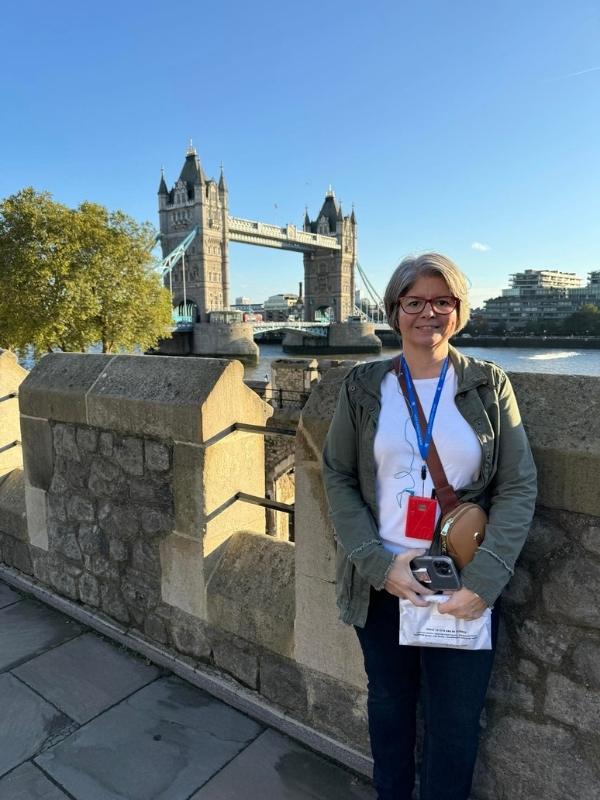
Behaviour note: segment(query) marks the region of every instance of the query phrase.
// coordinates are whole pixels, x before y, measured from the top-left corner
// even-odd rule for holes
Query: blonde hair
[[[387,285],[384,296],[384,302],[388,323],[399,334],[398,320],[399,298],[408,292],[412,286],[419,278],[428,276],[441,277],[446,283],[451,295],[458,299],[456,333],[463,329],[469,320],[470,310],[466,277],[454,262],[444,255],[434,252],[427,252],[417,256],[408,256],[403,259],[393,273]]]

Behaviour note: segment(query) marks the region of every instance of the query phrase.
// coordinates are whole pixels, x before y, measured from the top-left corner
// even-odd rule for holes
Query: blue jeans
[[[423,648],[399,645],[399,600],[385,591],[371,591],[369,610],[365,628],[355,628],[363,651],[368,683],[368,711],[371,746],[374,762],[374,784],[378,793],[378,800],[411,800],[415,781],[416,708],[419,695],[422,702],[425,727],[420,779],[420,800],[468,800],[470,792],[478,744],[480,715],[483,708],[495,650],[465,651],[446,648]],[[495,648],[499,615],[496,608],[492,615],[492,641]]]

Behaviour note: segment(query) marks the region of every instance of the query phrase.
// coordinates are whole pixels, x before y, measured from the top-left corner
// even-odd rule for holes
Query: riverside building
[[[499,326],[508,331],[522,331],[530,321],[554,323],[561,321],[587,304],[600,305],[600,270],[589,272],[588,285],[583,285],[583,280],[574,273],[555,270],[537,270],[529,269],[510,276],[511,282],[510,287],[502,291],[502,296],[485,301],[483,315],[484,320],[490,327]]]

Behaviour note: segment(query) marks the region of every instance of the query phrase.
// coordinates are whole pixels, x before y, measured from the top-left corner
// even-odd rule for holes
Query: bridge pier
[[[379,353],[382,347],[381,341],[375,334],[375,324],[358,321],[352,321],[345,323],[333,323],[329,325],[326,337],[318,336],[297,331],[288,331],[283,342],[284,353],[309,355],[338,354]]]
[[[192,355],[233,358],[237,359],[246,364],[254,365],[258,363],[259,349],[253,339],[253,328],[249,323],[231,322],[224,323],[212,322],[208,323],[196,323],[193,328]]]

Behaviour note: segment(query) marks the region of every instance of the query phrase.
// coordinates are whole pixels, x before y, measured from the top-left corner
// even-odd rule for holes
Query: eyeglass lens
[[[451,296],[444,296],[433,298],[423,298],[415,296],[402,296],[399,300],[401,306],[404,312],[410,314],[414,314],[421,313],[428,302],[435,313],[442,314],[450,314],[456,307],[458,302],[457,299]]]

